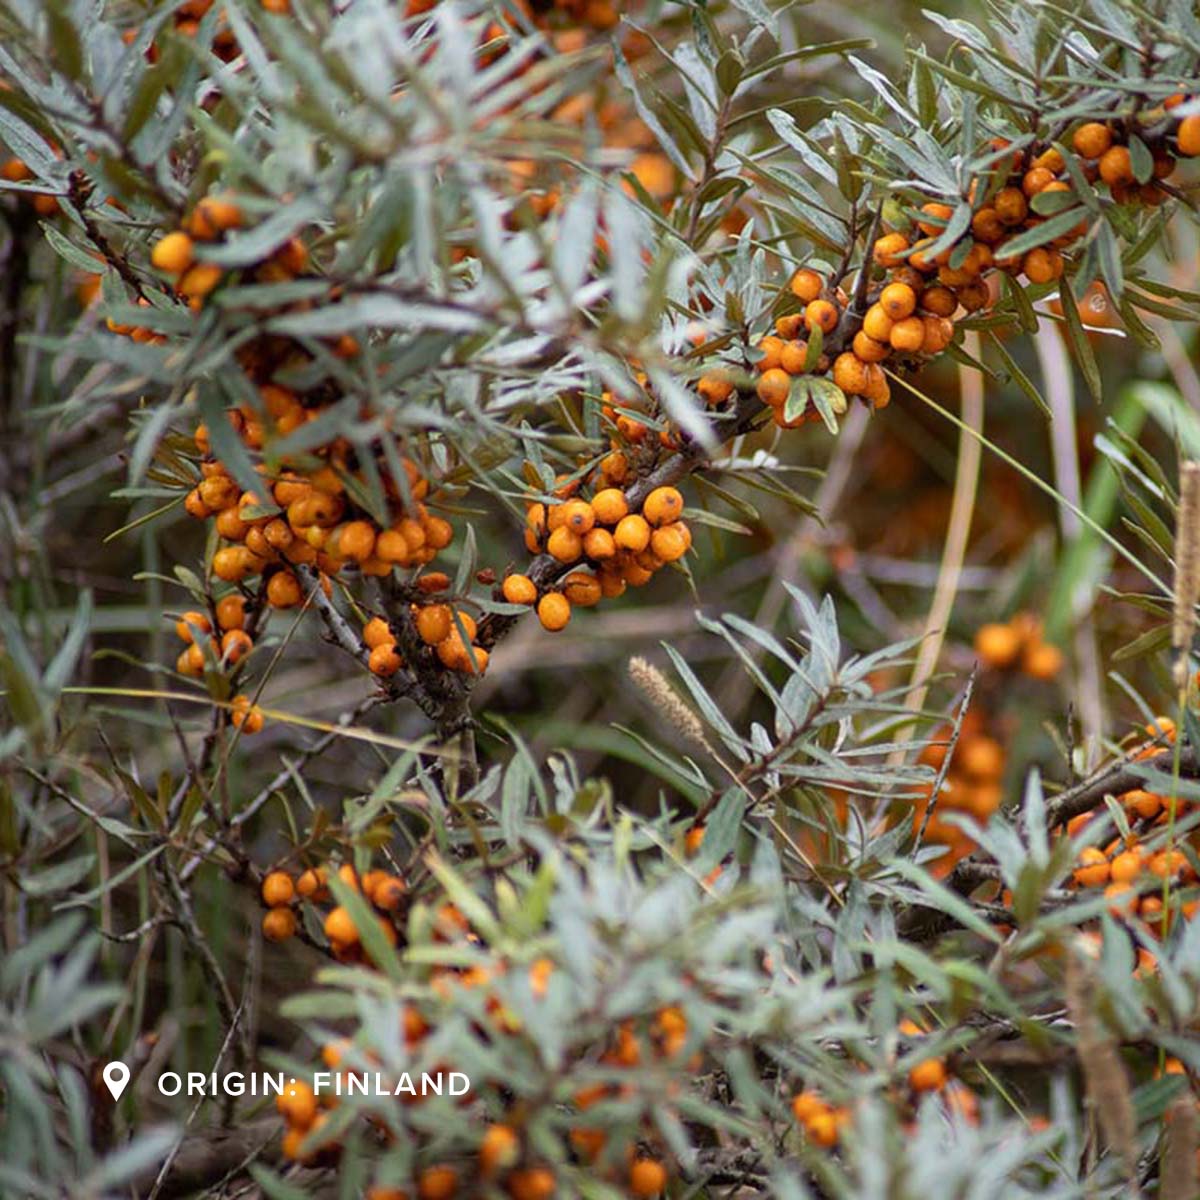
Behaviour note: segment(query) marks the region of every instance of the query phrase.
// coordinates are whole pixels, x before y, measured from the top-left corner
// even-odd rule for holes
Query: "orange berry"
[[[772,335],[762,337],[756,348],[762,355],[755,364],[755,368],[758,372],[762,373],[779,368],[781,364],[783,351],[786,345],[783,339]]]
[[[169,274],[180,275],[190,267],[194,260],[194,249],[192,239],[184,232],[176,231],[167,234],[160,238],[151,251],[151,263],[157,269]]]
[[[606,488],[597,492],[590,502],[595,521],[602,525],[614,526],[628,514],[629,508],[627,499],[623,491],[617,488]]]
[[[513,1200],[549,1200],[556,1194],[557,1184],[553,1172],[544,1167],[528,1167],[512,1171],[508,1177],[506,1187]]]
[[[296,576],[290,571],[284,570],[275,573],[270,578],[267,585],[267,601],[273,608],[284,609],[299,605],[302,599],[302,591]]]
[[[932,1058],[918,1064],[911,1069],[908,1077],[910,1086],[916,1091],[932,1091],[939,1090],[945,1085],[948,1077],[944,1062],[941,1058]]]
[[[1143,867],[1143,854],[1137,850],[1128,850],[1116,856],[1112,861],[1110,871],[1111,880],[1116,883],[1131,883],[1141,874]]]
[[[1101,179],[1111,186],[1120,186],[1134,182],[1134,176],[1130,152],[1126,146],[1112,146],[1100,156],[1098,167]]]
[[[1108,126],[1099,122],[1089,122],[1080,126],[1073,135],[1072,144],[1074,149],[1081,157],[1089,159],[1098,159],[1107,152],[1112,145],[1112,133]]]
[[[287,905],[271,908],[264,916],[262,922],[262,929],[263,935],[269,942],[282,942],[287,940],[295,934],[297,927],[297,921],[294,913]]]
[[[320,868],[305,870],[298,878],[296,884],[296,891],[303,898],[314,901],[324,899],[328,894],[326,883],[328,874],[327,867],[318,867]]]
[[[538,588],[528,576],[521,574],[513,574],[506,577],[502,584],[502,594],[507,602],[515,604],[532,605],[537,601]]]
[[[832,372],[833,382],[848,395],[860,395],[865,391],[867,378],[864,362],[851,352],[843,352],[834,360]]]
[[[359,942],[359,933],[348,911],[343,906],[337,906],[330,911],[326,918],[323,926],[325,935],[331,943],[349,946]]]
[[[458,1172],[447,1164],[427,1167],[419,1173],[417,1184],[417,1194],[420,1200],[450,1200],[458,1192],[459,1180]]]
[[[560,562],[567,563],[574,562],[582,556],[583,549],[581,536],[564,525],[555,529],[550,535],[547,541],[547,551]]]
[[[565,527],[580,537],[587,533],[594,526],[596,519],[591,503],[580,499],[572,499],[558,507],[560,527]]]
[[[883,343],[888,341],[894,322],[884,309],[881,304],[877,303],[869,307],[865,315],[861,332],[873,341]]]
[[[1064,664],[1064,653],[1057,647],[1047,643],[1038,642],[1026,648],[1022,661],[1022,671],[1031,678],[1043,681],[1053,680],[1060,672]]]
[[[221,655],[228,663],[233,664],[238,662],[253,649],[253,642],[251,638],[243,629],[230,629],[223,634],[221,640]]]
[[[613,558],[616,554],[617,548],[613,535],[607,529],[596,527],[583,537],[583,549],[585,556],[593,560],[604,560]]]
[[[1192,114],[1183,118],[1176,133],[1179,154],[1185,157],[1193,157],[1200,156],[1200,114]]]
[[[910,316],[896,321],[889,336],[889,343],[893,349],[905,353],[919,352],[922,348],[925,340],[925,325],[922,319],[916,316]]]
[[[383,678],[389,678],[402,668],[403,660],[397,652],[394,642],[383,642],[371,650],[368,660],[368,669],[374,674]]]
[[[903,283],[892,283],[884,287],[880,294],[878,302],[884,313],[895,322],[908,318],[916,310],[917,298],[913,288]]]
[[[629,1186],[631,1194],[641,1200],[649,1200],[660,1195],[667,1186],[667,1172],[662,1163],[655,1159],[640,1157],[634,1159],[630,1166],[629,1177]]]
[[[336,531],[336,556],[361,563],[371,557],[374,550],[376,539],[376,528],[369,522],[361,519],[344,524]]]
[[[271,908],[290,904],[295,897],[295,888],[293,880],[287,872],[281,871],[272,871],[264,877],[261,888],[261,895],[264,904]]]
[[[1007,669],[1015,663],[1021,651],[1022,641],[1019,633],[1009,624],[991,623],[980,627],[974,641],[974,648],[984,664],[995,669]]]
[[[368,621],[363,630],[363,642],[369,649],[374,649],[382,645],[395,643],[395,637],[388,624],[383,618],[375,617]]]
[[[543,627],[548,631],[555,632],[562,630],[570,620],[571,610],[570,602],[562,594],[554,592],[547,592],[539,601],[537,607],[537,615]]]
[[[562,586],[563,593],[572,606],[591,607],[600,602],[602,592],[599,581],[596,577],[585,572],[572,572],[563,579]]]
[[[665,486],[654,489],[647,497],[642,507],[642,514],[651,526],[661,526],[678,520],[683,510],[683,497],[675,487]]]
[[[873,249],[873,256],[876,263],[887,268],[901,266],[904,260],[902,256],[909,248],[909,241],[902,233],[894,232],[882,236],[875,241]]]
[[[315,1094],[311,1086],[303,1080],[294,1080],[289,1083],[287,1088],[275,1098],[276,1108],[291,1127],[302,1131],[307,1130],[316,1119],[318,1106]]]
[[[638,553],[643,551],[649,546],[651,531],[647,520],[639,514],[629,514],[619,522],[614,532],[614,539],[618,548]]]
[[[436,645],[447,638],[454,627],[450,606],[443,604],[425,605],[417,610],[415,622],[418,634],[427,645]]]
[[[791,378],[787,372],[778,366],[767,371],[761,376],[756,385],[756,393],[761,401],[766,405],[777,410],[782,408],[786,402],[790,393],[791,385]]]
[[[831,333],[838,323],[840,315],[837,306],[828,300],[816,299],[806,305],[804,316],[805,326],[810,332],[818,328],[825,334]]]
[[[818,298],[823,290],[824,284],[821,276],[815,271],[809,268],[800,268],[793,275],[789,285],[792,292],[795,296],[807,305]]]
[[[371,893],[371,898],[376,907],[386,912],[395,912],[400,906],[407,892],[407,886],[401,877],[390,875],[384,875],[375,886]]]
[[[1061,256],[1056,250],[1046,247],[1037,247],[1026,254],[1022,260],[1021,269],[1032,284],[1044,284],[1052,282],[1061,276],[1063,271],[1063,261]]]
[[[1025,219],[1028,213],[1028,204],[1025,195],[1018,187],[1006,187],[999,191],[993,201],[993,205],[998,218],[1005,226],[1013,226],[1021,224]]]
[[[195,640],[194,629],[204,634],[211,633],[212,627],[208,617],[204,613],[197,611],[189,611],[184,613],[175,626],[176,633],[187,644],[193,644]]]
[[[222,268],[212,263],[196,263],[183,274],[176,284],[175,290],[179,295],[189,299],[200,300],[215,289],[222,277]]]
[[[485,1131],[480,1143],[478,1154],[480,1171],[487,1178],[514,1166],[520,1156],[520,1142],[512,1127],[504,1124],[491,1124]]]

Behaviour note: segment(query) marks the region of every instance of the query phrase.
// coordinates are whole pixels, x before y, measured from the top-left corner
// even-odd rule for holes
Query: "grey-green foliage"
[[[101,1200],[126,1194],[131,1183],[159,1166],[178,1135],[167,1126],[145,1128],[103,1155],[92,1148],[91,1125],[95,1098],[89,1094],[90,1057],[80,1032],[112,1009],[125,993],[119,982],[99,983],[95,963],[99,938],[85,932],[81,917],[59,917],[39,928],[0,964],[0,1082],[5,1102],[0,1108],[0,1194],[37,1200],[66,1196],[83,1200]]]

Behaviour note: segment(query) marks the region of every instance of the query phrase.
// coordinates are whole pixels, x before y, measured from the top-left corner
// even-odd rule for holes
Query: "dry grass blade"
[[[1180,466],[1180,496],[1175,535],[1175,577],[1172,644],[1177,656],[1175,665],[1176,683],[1179,688],[1185,686],[1188,672],[1187,654],[1195,631],[1197,601],[1200,597],[1200,464],[1190,460]]]

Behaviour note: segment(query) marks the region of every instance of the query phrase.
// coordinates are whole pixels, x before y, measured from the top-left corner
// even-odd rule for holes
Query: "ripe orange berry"
[[[459,1180],[458,1172],[452,1167],[447,1165],[428,1166],[419,1173],[417,1184],[417,1194],[420,1200],[452,1200],[458,1190]]]
[[[570,620],[571,610],[570,602],[561,593],[549,592],[542,596],[537,606],[537,615],[543,627],[548,631],[555,632],[562,630]]]
[[[1079,127],[1073,135],[1072,144],[1075,152],[1084,158],[1099,159],[1112,146],[1113,136],[1108,126],[1099,122],[1087,122]]]
[[[828,300],[820,299],[814,299],[805,307],[804,318],[805,326],[810,332],[819,328],[825,334],[831,333],[838,323],[840,314],[837,306]]]
[[[1025,195],[1018,187],[1006,187],[999,191],[993,201],[993,205],[1000,221],[1007,226],[1013,226],[1023,223],[1028,213],[1028,205]]]
[[[667,1185],[667,1172],[662,1163],[655,1159],[640,1157],[634,1159],[630,1166],[629,1177],[629,1186],[631,1194],[641,1200],[649,1200],[660,1195]]]
[[[376,536],[376,529],[370,522],[363,520],[354,520],[343,525],[337,530],[336,549],[337,556],[361,563],[371,557],[375,546]]]
[[[513,574],[506,577],[502,584],[502,594],[508,603],[530,605],[536,602],[538,593],[537,587],[528,576],[521,574]]]
[[[151,263],[155,268],[168,274],[179,275],[186,271],[194,262],[194,249],[192,239],[183,231],[174,231],[161,237],[151,251]]]
[[[557,1188],[555,1176],[547,1167],[528,1167],[512,1171],[506,1182],[506,1187],[513,1200],[548,1200],[555,1195]]]
[[[848,395],[860,395],[865,391],[867,378],[866,371],[866,364],[852,352],[844,352],[837,356],[833,364],[832,374],[833,382]]]
[[[1055,182],[1054,172],[1045,167],[1035,166],[1025,173],[1022,180],[1022,189],[1025,195],[1031,198],[1043,191],[1050,185]]]
[[[267,586],[267,601],[273,608],[284,609],[299,605],[302,599],[302,593],[300,585],[295,575],[290,571],[285,570],[277,572],[270,577]]]
[[[980,734],[976,734],[962,739],[959,746],[955,765],[966,775],[977,780],[987,780],[998,779],[1003,774],[1004,762],[1004,752],[999,743],[993,738]]]
[[[1154,819],[1163,808],[1163,799],[1160,795],[1141,789],[1135,789],[1124,794],[1121,798],[1125,807],[1144,819]]]
[[[450,606],[443,604],[433,604],[418,608],[415,621],[418,634],[427,645],[435,645],[448,637],[453,627],[453,621]]]
[[[926,289],[922,294],[920,301],[921,308],[926,312],[937,316],[950,317],[956,310],[958,303],[958,299],[955,293],[949,287],[936,285]]]
[[[644,551],[649,544],[651,532],[647,519],[638,514],[629,514],[619,522],[614,532],[614,539],[618,548],[638,553]]]
[[[253,649],[253,642],[251,638],[243,629],[230,629],[223,634],[221,640],[221,655],[230,664],[236,663]]]
[[[212,263],[196,263],[185,271],[176,284],[175,289],[178,294],[188,299],[200,300],[215,289],[222,277],[222,268]]]
[[[249,697],[244,694],[237,694],[231,701],[232,712],[231,717],[233,725],[243,733],[249,735],[255,734],[263,729],[264,717],[259,706],[251,704]]]
[[[286,941],[295,934],[297,927],[297,921],[294,912],[286,906],[272,907],[264,916],[262,922],[262,929],[263,935],[268,941],[275,942]]]
[[[701,398],[709,405],[715,407],[725,402],[735,391],[734,384],[716,375],[706,374],[697,381],[697,391]]]
[[[1191,114],[1181,121],[1176,134],[1179,154],[1186,157],[1193,157],[1200,156],[1200,114]]]
[[[261,888],[261,895],[264,904],[271,908],[290,904],[295,897],[295,887],[291,877],[286,871],[272,871],[265,876]]]
[[[514,1166],[520,1156],[520,1141],[511,1126],[504,1124],[492,1124],[487,1127],[481,1140],[478,1153],[479,1165],[482,1174],[487,1178]]]
[[[572,606],[591,607],[599,603],[602,593],[599,581],[596,577],[585,572],[572,572],[563,579],[562,586],[563,593]]]
[[[583,537],[583,549],[585,556],[593,560],[605,560],[613,558],[616,554],[617,548],[613,535],[607,529],[596,527]]]
[[[916,316],[909,316],[895,322],[889,336],[889,343],[892,348],[901,352],[917,352],[922,349],[925,339],[925,325],[921,318]]]
[[[1134,182],[1134,176],[1130,152],[1126,146],[1112,146],[1100,156],[1098,167],[1101,179],[1112,186],[1128,184]]]
[[[876,342],[887,343],[894,321],[879,303],[875,303],[866,311],[861,332],[865,333],[867,337]]]
[[[394,912],[399,908],[407,892],[407,887],[403,879],[397,876],[385,875],[374,887],[371,894],[371,898],[375,906],[386,912]]]
[[[675,487],[664,486],[655,489],[647,496],[642,508],[642,514],[651,526],[660,526],[677,520],[683,511],[683,497]]]
[[[404,662],[396,650],[394,642],[382,642],[371,650],[368,660],[368,669],[374,674],[383,678],[389,678],[402,668]]]
[[[615,526],[629,511],[628,501],[623,491],[617,488],[606,488],[597,492],[590,502],[595,521],[602,525]]]
[[[902,233],[894,232],[882,236],[875,241],[873,249],[874,262],[888,268],[900,266],[904,261],[902,256],[909,249],[909,241]]]
[[[590,503],[580,499],[572,499],[558,507],[559,519],[559,525],[568,529],[580,537],[587,533],[594,526],[596,519],[595,514]]]
[[[780,366],[789,376],[804,374],[807,364],[808,344],[802,340],[791,340],[785,344],[780,356]]]
[[[309,869],[303,872],[297,880],[296,887],[297,893],[303,898],[314,901],[326,898],[328,894],[326,883],[328,875],[328,869],[323,866],[315,869]]]
[[[1022,641],[1019,633],[1010,624],[992,623],[979,627],[973,645],[983,664],[998,669],[1007,669],[1015,663],[1021,651]]]
[[[368,621],[363,630],[363,642],[368,648],[373,649],[388,643],[394,644],[395,638],[387,622],[383,618],[375,617]]]
[[[821,276],[815,271],[809,268],[801,268],[793,274],[789,285],[792,292],[795,296],[807,305],[819,297],[823,289],[824,284]]]
[[[1143,854],[1137,849],[1126,851],[1118,855],[1112,860],[1110,870],[1111,880],[1116,883],[1132,883],[1142,873],[1144,862]]]
[[[650,547],[651,552],[664,563],[675,562],[684,556],[691,547],[691,535],[686,525],[681,520],[654,530],[651,536]]]
[[[308,1129],[316,1118],[318,1106],[315,1094],[311,1086],[303,1080],[294,1080],[288,1084],[287,1088],[275,1098],[276,1108],[291,1127],[304,1131]]]
[[[932,1058],[916,1065],[909,1071],[909,1084],[915,1091],[929,1091],[940,1090],[945,1084],[948,1078],[944,1062],[941,1058]]]
[[[896,322],[909,317],[916,310],[917,298],[913,288],[903,283],[892,283],[884,287],[880,294],[878,302],[883,311],[892,321]]]
[[[1057,647],[1047,643],[1038,642],[1026,648],[1022,661],[1022,671],[1035,680],[1048,681],[1054,679],[1060,672],[1064,663],[1064,653]]]
[[[943,231],[953,213],[953,209],[944,203],[931,202],[923,205],[920,211],[925,215],[926,220],[918,221],[918,228],[927,235],[936,237]]]
[[[1045,247],[1037,247],[1026,254],[1022,261],[1021,269],[1031,283],[1038,284],[1050,283],[1062,275],[1064,265],[1061,255],[1055,250]]]
[[[756,385],[756,393],[761,401],[766,405],[775,409],[781,409],[786,402],[790,393],[791,383],[791,378],[787,372],[778,366],[767,371],[761,376]]]
[[[204,634],[211,633],[212,628],[210,620],[204,613],[197,611],[189,611],[184,613],[175,626],[176,633],[187,644],[193,644],[195,640],[194,629]]]
[[[1111,876],[1111,869],[1108,859],[1098,847],[1085,847],[1079,852],[1078,865],[1073,872],[1072,878],[1077,885],[1084,887],[1101,887],[1107,885]]]
[[[330,911],[326,918],[323,926],[325,935],[331,943],[349,946],[359,942],[359,933],[348,911],[343,906],[337,906]]]
[[[582,555],[583,550],[581,536],[565,526],[560,526],[549,535],[546,547],[551,556],[564,563],[569,563],[578,560]]]

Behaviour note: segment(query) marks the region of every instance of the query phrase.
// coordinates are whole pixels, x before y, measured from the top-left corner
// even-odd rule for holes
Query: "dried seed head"
[[[661,671],[645,659],[636,655],[629,662],[629,674],[637,686],[683,737],[708,750],[708,745],[701,722],[694,712],[682,701]]]
[[[1188,674],[1188,657],[1196,625],[1196,605],[1200,597],[1200,463],[1188,460],[1180,466],[1180,493],[1175,536],[1175,576],[1172,644],[1177,656],[1175,668],[1177,686],[1184,687]]]

